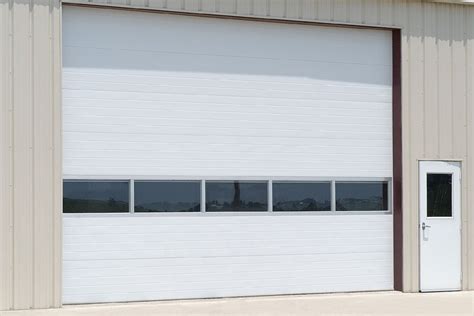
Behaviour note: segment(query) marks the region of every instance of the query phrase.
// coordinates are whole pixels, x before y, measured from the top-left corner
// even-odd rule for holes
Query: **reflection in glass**
[[[331,187],[329,182],[325,183],[291,183],[285,182],[279,183],[273,182],[273,211],[331,211]]]
[[[427,174],[427,217],[452,217],[452,174]]]
[[[101,213],[124,212],[129,212],[129,185],[128,181],[68,181],[63,182],[63,213]]]
[[[200,182],[195,181],[191,182],[179,181],[135,181],[134,187],[135,191],[135,212],[200,212]]]
[[[220,182],[214,181],[206,181],[206,211],[267,211],[267,183],[263,182],[258,183],[256,182],[224,181]]]
[[[384,211],[388,210],[388,182],[336,182],[336,211]]]

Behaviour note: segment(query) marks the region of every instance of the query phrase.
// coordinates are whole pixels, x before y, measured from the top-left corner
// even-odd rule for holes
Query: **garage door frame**
[[[348,23],[325,23],[316,21],[294,20],[281,18],[263,17],[254,17],[225,14],[188,12],[161,9],[132,8],[125,6],[110,5],[104,4],[99,5],[93,4],[64,3],[63,5],[85,7],[101,9],[115,9],[120,10],[150,12],[161,14],[168,14],[201,17],[242,20],[275,23],[310,25],[333,27],[372,29],[389,30],[392,32],[392,136],[392,149],[393,168],[392,191],[393,239],[393,265],[394,289],[398,291],[403,291],[403,213],[402,206],[403,202],[402,191],[403,176],[402,169],[402,115],[401,46],[401,29],[397,28],[366,25],[356,25]]]

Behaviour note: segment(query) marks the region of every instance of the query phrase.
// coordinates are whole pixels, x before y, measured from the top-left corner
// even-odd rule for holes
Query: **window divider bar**
[[[206,184],[205,180],[201,180],[201,195],[200,212],[202,213],[206,212]]]
[[[273,212],[273,181],[271,180],[269,180],[267,184],[268,186],[268,194],[267,192],[268,199],[268,203],[267,201],[268,207],[268,212]]]
[[[134,186],[134,180],[132,179],[130,179],[129,184],[129,211],[130,213],[134,213],[134,204],[135,206],[134,197],[135,199],[134,195],[135,191]]]
[[[334,212],[336,211],[336,182],[337,181],[333,180],[331,182],[331,211]]]

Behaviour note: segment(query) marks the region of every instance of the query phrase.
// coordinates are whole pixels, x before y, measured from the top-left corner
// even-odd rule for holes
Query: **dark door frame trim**
[[[392,156],[393,160],[393,235],[394,290],[403,291],[403,197],[402,192],[403,188],[402,184],[403,176],[402,163],[403,159],[402,152],[402,89],[401,85],[402,81],[401,66],[401,29],[394,29],[392,32],[392,63],[393,67],[392,74],[392,126],[393,148]]]

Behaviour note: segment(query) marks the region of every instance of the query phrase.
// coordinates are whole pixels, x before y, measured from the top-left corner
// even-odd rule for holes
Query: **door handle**
[[[424,231],[426,228],[431,228],[431,226],[430,225],[426,225],[424,221],[421,226]]]

